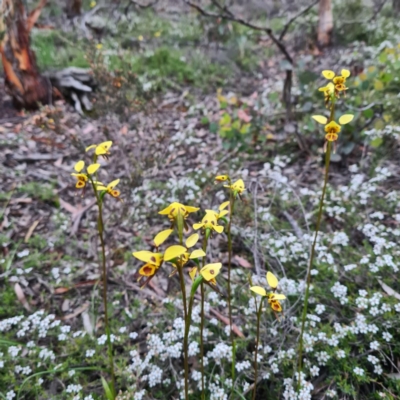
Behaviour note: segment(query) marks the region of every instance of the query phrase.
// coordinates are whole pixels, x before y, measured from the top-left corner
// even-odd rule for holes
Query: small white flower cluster
[[[242,362],[237,362],[235,365],[237,372],[241,372],[245,370],[250,368],[251,367],[251,363],[248,361],[246,360]]]
[[[66,389],[66,393],[78,393],[82,391],[82,386],[79,384],[69,384]]]
[[[207,352],[207,355],[206,353],[207,358],[210,358],[214,359],[217,364],[220,364],[223,359],[226,359],[227,361],[231,361],[232,357],[232,352],[231,347],[226,344],[222,342],[216,344],[212,351]]]
[[[32,371],[31,367],[27,366],[23,367],[19,365],[16,365],[14,370],[17,374],[28,375],[32,372]]]
[[[300,392],[296,394],[296,382],[293,381],[293,379],[289,378],[284,379],[283,384],[284,388],[283,397],[284,400],[312,400],[312,391],[314,390],[314,386],[310,382],[306,381],[304,373],[300,373]]]
[[[15,396],[16,398],[16,394],[15,392],[11,390],[12,391],[8,391],[6,394],[6,400],[10,400],[14,399]]]
[[[54,361],[56,357],[53,351],[46,348],[43,348],[39,353],[38,357],[42,360],[44,360],[44,361],[48,359],[52,361]]]
[[[338,282],[337,281],[331,289],[332,294],[333,292],[334,297],[338,298],[341,304],[344,305],[347,303],[348,303],[347,292],[347,287],[343,285]]]

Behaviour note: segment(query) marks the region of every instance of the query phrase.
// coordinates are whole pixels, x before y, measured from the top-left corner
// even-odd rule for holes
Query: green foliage
[[[64,68],[69,66],[82,67],[87,68],[89,65],[86,59],[83,46],[80,45],[81,41],[78,41],[75,35],[66,33],[61,34],[57,31],[49,30],[51,31],[34,31],[31,37],[31,42],[32,48],[35,52],[38,65],[41,69],[58,68]]]
[[[28,182],[22,185],[18,188],[18,192],[23,193],[33,198],[38,199],[44,202],[58,203],[57,197],[54,193],[54,185],[45,184],[34,181],[32,182]]]

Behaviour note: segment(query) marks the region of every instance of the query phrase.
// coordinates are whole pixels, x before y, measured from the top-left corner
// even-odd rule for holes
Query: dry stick
[[[96,198],[99,211],[98,222],[98,229],[102,252],[102,264],[103,286],[103,301],[105,320],[106,331],[108,352],[109,364],[112,382],[111,383],[111,390],[114,398],[116,397],[116,393],[115,376],[113,359],[112,348],[109,323],[107,301],[107,271],[106,264],[105,243],[103,234],[104,232],[104,226],[102,212],[102,200],[98,192],[95,184],[91,176],[90,179]]]
[[[262,298],[261,296],[259,309],[257,313],[257,322],[256,343],[255,353],[254,366],[255,372],[254,385],[252,399],[253,400],[257,399],[256,398],[257,379],[258,371],[258,359],[257,361],[258,353],[259,340],[260,326],[260,321],[262,309],[263,296]]]
[[[311,249],[311,251],[307,273],[306,289],[303,308],[301,330],[299,339],[298,364],[298,381],[297,386],[298,392],[300,389],[301,376],[302,366],[303,338],[304,333],[306,316],[307,316],[308,302],[310,290],[311,280],[311,270],[315,254],[315,250],[316,244],[321,222],[324,202],[328,180],[329,175],[329,171],[331,152],[331,141],[328,141],[325,163],[325,172],[323,189],[321,199],[319,204],[319,208],[316,226],[313,243]],[[330,117],[329,121],[333,121],[334,117],[335,106],[333,102],[331,109]]]
[[[228,241],[228,280],[227,284],[228,298],[229,322],[230,326],[230,338],[232,346],[232,365],[231,369],[232,389],[232,393],[234,389],[235,371],[235,342],[233,334],[232,323],[232,316],[231,293],[231,272],[232,250],[232,241],[231,230],[232,218],[234,209],[235,197],[231,190],[230,192],[230,206],[229,221],[227,229]]]

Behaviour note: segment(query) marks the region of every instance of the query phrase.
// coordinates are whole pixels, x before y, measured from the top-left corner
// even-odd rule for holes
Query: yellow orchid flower
[[[152,277],[156,272],[159,268],[163,262],[163,253],[155,253],[148,251],[139,251],[131,253],[133,256],[141,261],[145,262],[146,264],[142,266],[139,270],[140,277],[139,280],[144,276],[148,277]]]
[[[213,213],[218,221],[220,219],[222,218],[229,213],[229,211],[225,209],[229,206],[230,202],[231,201],[226,201],[220,205],[218,209],[219,211],[217,212],[213,210],[205,210],[207,214],[208,212]]]
[[[215,279],[216,277],[219,273],[222,267],[222,263],[215,263],[211,264],[208,264],[203,267],[200,271],[200,275],[208,282],[214,285],[216,285],[216,281]]]
[[[197,243],[198,239],[198,234],[194,234],[186,240],[186,249],[184,246],[176,245],[170,247],[165,251],[164,256],[164,261],[170,261],[174,268],[180,267],[182,268],[191,260],[198,259],[206,256],[206,253],[201,249],[197,249],[189,253],[189,247],[193,246]],[[178,270],[176,269],[168,276],[170,277],[174,275]]]
[[[197,243],[199,239],[199,235],[196,233],[194,234],[193,234],[186,240],[185,245],[186,243],[186,248],[190,248],[197,244]]]
[[[106,141],[96,145],[97,144],[93,144],[89,146],[85,149],[86,152],[93,148],[95,148],[95,155],[98,156],[100,155],[104,157],[105,159],[110,154],[109,150],[111,147],[113,143],[112,141]]]
[[[282,312],[282,307],[279,300],[283,300],[286,299],[286,296],[282,294],[278,294],[273,292],[267,292],[263,287],[257,286],[251,286],[250,290],[259,295],[263,297],[268,297],[268,302],[273,311],[278,312]],[[269,286],[275,291],[278,286],[279,282],[275,275],[268,271],[266,275],[266,278]]]
[[[90,175],[92,175],[99,169],[100,165],[101,164],[91,164],[86,168],[86,172],[81,172],[85,169],[85,165],[84,161],[80,160],[75,164],[74,169],[77,173],[71,173],[71,175],[76,177],[75,178],[77,179],[76,188],[80,189],[85,187]]]
[[[335,87],[333,83],[331,82],[330,82],[325,86],[318,89],[318,90],[324,93],[324,98],[326,106],[328,105],[330,100],[331,100],[332,96],[335,92]]]
[[[206,210],[206,213],[201,222],[193,225],[194,230],[202,229],[204,233],[208,228],[210,231],[214,231],[218,233],[222,233],[224,229],[224,227],[220,225],[218,225],[217,217],[215,211],[211,210]]]
[[[194,279],[195,280],[197,273],[198,268],[197,267],[193,267],[189,272],[189,275],[193,283]]]
[[[165,253],[164,254],[164,260],[166,261],[170,261],[181,256],[186,253],[187,250],[186,247],[178,245],[173,245],[166,249]]]
[[[113,197],[118,199],[122,201],[122,199],[119,199],[120,191],[114,189],[117,184],[119,183],[120,179],[116,179],[108,184],[109,185],[105,186],[101,184],[97,185],[97,190],[100,191],[105,191]]]
[[[335,90],[335,94],[337,95],[341,92],[344,92],[347,88],[345,84],[346,84],[346,80],[350,75],[350,71],[346,69],[342,69],[341,71],[341,75],[336,75],[333,71],[329,70],[326,70],[322,71],[322,74],[326,79],[334,81],[333,82]]]
[[[167,215],[168,217],[171,221],[172,223],[180,214],[185,220],[189,215],[190,213],[195,212],[199,210],[199,208],[190,206],[186,206],[182,204],[177,202],[173,202],[167,207],[158,213],[162,215]]]
[[[155,246],[158,247],[165,242],[173,231],[172,229],[168,229],[160,232],[155,236],[153,241],[154,241]]]
[[[217,176],[216,176],[214,180],[216,182],[214,183],[221,182],[230,181],[230,177],[227,175],[219,175]]]
[[[234,194],[234,195],[239,194],[239,195],[243,193],[246,189],[244,183],[242,179],[237,180],[237,181],[230,185],[224,185],[224,187],[226,187],[230,189]]]
[[[330,121],[328,124],[328,118],[324,117],[326,116],[316,115],[312,116],[313,119],[317,122],[326,126],[324,127],[326,133],[325,137],[327,141],[332,142],[336,141],[338,139],[338,135],[341,130],[341,125],[344,125],[352,121],[354,117],[354,115],[348,114],[344,114],[346,115],[342,115],[339,119],[339,124],[338,124],[334,121]]]

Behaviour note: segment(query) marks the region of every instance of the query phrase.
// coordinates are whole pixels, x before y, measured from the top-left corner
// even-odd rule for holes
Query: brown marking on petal
[[[327,134],[326,134],[325,138],[327,139],[325,140],[332,142],[337,140],[338,139],[338,135],[336,133],[332,132],[331,132]]]
[[[215,271],[213,270],[208,271],[210,272],[210,274],[214,275],[215,273]]]
[[[156,262],[156,258],[154,256],[149,259],[155,263]]]
[[[214,225],[215,225],[215,221],[211,221],[211,224]]]
[[[154,269],[150,267],[146,267],[144,268],[143,269],[143,273],[147,276],[151,274],[152,274],[153,270]]]
[[[282,308],[278,300],[271,300],[270,304],[272,309],[275,311],[279,312],[283,309]]]

